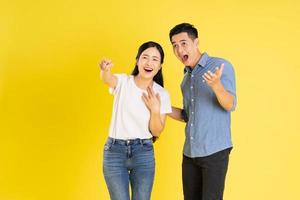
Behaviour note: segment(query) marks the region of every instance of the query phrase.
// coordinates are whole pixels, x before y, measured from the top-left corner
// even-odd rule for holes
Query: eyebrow
[[[181,40],[178,42],[188,41],[185,39]],[[177,42],[172,42],[172,44],[173,44]]]
[[[142,56],[146,56],[151,57],[147,54],[142,54]],[[157,56],[152,56],[154,57],[158,59],[160,58]]]

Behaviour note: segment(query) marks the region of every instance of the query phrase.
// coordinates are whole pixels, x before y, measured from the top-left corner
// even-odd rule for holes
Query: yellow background
[[[299,184],[300,180],[300,134],[299,130],[300,72],[299,48],[300,44],[300,3],[296,0],[275,1],[271,0],[256,0],[245,2],[236,0],[220,1],[213,0],[205,1],[154,0],[150,1],[113,1],[94,0],[76,1],[66,0],[32,1],[3,1],[0,5],[0,200],[82,200],[109,199],[102,172],[102,151],[108,132],[113,100],[106,87],[99,80],[99,71],[97,63],[104,56],[112,59],[115,63],[114,72],[130,73],[133,68],[137,49],[141,43],[150,40],[158,41],[164,47],[166,59],[163,67],[166,87],[170,92],[173,105],[181,106],[181,94],[179,85],[182,79],[183,65],[174,57],[168,37],[169,30],[175,25],[182,22],[190,22],[198,28],[201,52],[206,51],[211,55],[225,58],[231,61],[235,68],[237,81],[238,108],[232,115],[232,131],[234,146],[231,157],[226,184],[225,200],[300,200]],[[182,147],[184,139],[183,124],[168,119],[163,135],[155,145],[156,163],[156,175],[152,196],[152,200],[182,200],[181,171]]]

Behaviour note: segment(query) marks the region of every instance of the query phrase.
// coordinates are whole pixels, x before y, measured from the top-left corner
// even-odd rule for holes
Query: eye
[[[177,48],[179,46],[177,44],[173,44],[173,48]]]

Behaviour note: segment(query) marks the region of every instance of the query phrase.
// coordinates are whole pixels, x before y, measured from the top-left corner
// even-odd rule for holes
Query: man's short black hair
[[[187,23],[183,23],[179,24],[174,27],[170,30],[169,36],[170,42],[172,38],[172,36],[173,36],[180,33],[185,32],[187,33],[189,37],[193,40],[196,38],[198,38],[198,32],[196,28],[191,24]]]

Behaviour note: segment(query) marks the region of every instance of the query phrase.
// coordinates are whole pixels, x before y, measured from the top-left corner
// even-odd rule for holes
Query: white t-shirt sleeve
[[[111,88],[110,86],[109,91],[109,93],[113,95],[115,95],[119,91],[121,87],[128,78],[129,77],[125,74],[114,74],[117,78],[117,84],[115,88]]]
[[[171,113],[172,111],[170,97],[167,91],[165,90],[161,92],[160,95],[161,105],[160,109],[160,113],[163,114]]]

